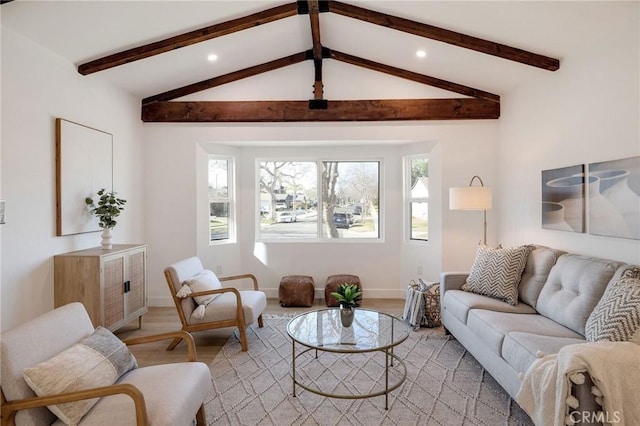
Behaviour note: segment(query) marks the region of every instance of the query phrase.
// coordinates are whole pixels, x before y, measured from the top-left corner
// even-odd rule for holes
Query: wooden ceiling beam
[[[333,50],[331,50],[331,58],[343,62],[362,67],[394,76],[435,87],[441,89],[472,97],[496,102],[500,102],[500,96],[495,94],[441,79],[413,72],[403,69],[383,64],[369,60]]]
[[[320,32],[319,13],[319,9],[318,0],[308,0],[308,5],[310,21],[311,32],[312,38],[312,47],[313,56],[314,60],[322,60],[322,48]]]
[[[142,106],[142,120],[146,122],[322,122],[427,120],[450,120],[497,119],[500,114],[500,104],[489,100],[470,98],[458,99],[401,99],[363,100],[344,100],[328,101],[327,109],[310,109],[307,101],[219,101],[197,102],[155,102]]]
[[[297,7],[295,2],[271,8],[236,19],[213,25],[155,42],[116,53],[79,65],[77,70],[81,74],[86,75],[156,55],[218,37],[297,15]]]
[[[351,18],[431,39],[517,62],[551,71],[557,71],[560,65],[558,59],[545,56],[509,46],[426,24],[336,1],[329,1],[329,11],[338,14]]]
[[[143,105],[154,102],[161,101],[168,101],[222,85],[266,72],[302,62],[308,59],[306,51],[291,55],[275,60],[216,77],[171,90],[146,98],[141,101]]]
[[[307,0],[308,5],[311,31],[312,41],[312,48],[314,64],[314,99],[319,100],[323,99],[323,92],[322,63],[323,58],[320,32],[319,13],[319,9],[318,0]]]

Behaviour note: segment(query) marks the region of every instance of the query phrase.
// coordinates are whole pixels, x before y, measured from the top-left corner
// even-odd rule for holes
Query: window
[[[317,161],[260,161],[258,165],[259,169],[259,199],[260,239],[283,239],[292,240],[315,239],[380,239],[378,215],[379,197],[380,161]]]
[[[405,161],[405,166],[408,176],[407,182],[409,183],[407,190],[408,210],[409,227],[410,233],[409,238],[412,240],[428,240],[428,200],[429,196],[428,161],[426,155],[407,157]]]
[[[209,221],[210,237],[210,243],[232,240],[234,236],[233,217],[234,219],[233,188],[233,159],[226,157],[210,156],[208,166]]]

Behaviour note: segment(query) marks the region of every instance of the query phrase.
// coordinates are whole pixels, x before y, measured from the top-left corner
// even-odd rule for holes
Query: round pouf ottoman
[[[313,278],[311,276],[297,275],[290,275],[282,277],[279,287],[279,302],[282,307],[309,307],[313,306],[315,289]]]
[[[339,306],[339,302],[330,294],[336,291],[338,286],[341,284],[356,284],[360,287],[360,291],[362,291],[362,286],[359,278],[357,275],[345,274],[339,274],[335,275],[332,275],[327,278],[325,289],[325,299],[327,307],[335,307]],[[362,295],[360,301],[362,301]]]

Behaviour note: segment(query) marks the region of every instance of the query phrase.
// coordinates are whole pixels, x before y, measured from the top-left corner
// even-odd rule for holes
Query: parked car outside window
[[[296,216],[294,213],[290,212],[282,212],[278,214],[277,218],[277,222],[280,223],[287,223],[296,222]]]
[[[346,213],[334,213],[333,218],[334,223],[337,228],[342,228],[349,229],[350,225],[350,222],[348,217]]]

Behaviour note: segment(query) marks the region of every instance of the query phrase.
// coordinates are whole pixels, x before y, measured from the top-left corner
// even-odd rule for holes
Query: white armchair
[[[246,333],[247,326],[257,321],[259,327],[263,327],[262,313],[266,309],[267,301],[265,293],[259,290],[257,278],[251,274],[246,274],[217,278],[213,272],[204,269],[199,257],[192,257],[174,263],[165,269],[165,276],[184,331],[191,332],[228,327],[237,327],[239,331],[242,350],[247,352],[248,348]],[[221,283],[236,280],[252,280],[253,290],[239,290],[233,287],[222,287]],[[181,340],[176,339],[169,345],[168,350],[173,349]],[[187,286],[189,291],[184,291]]]
[[[79,356],[75,351],[96,336],[103,340],[98,343],[104,346],[106,339],[112,345],[120,346],[117,352],[129,354],[118,339],[106,330],[94,329],[84,306],[79,303],[71,303],[46,313],[11,330],[2,333],[0,344],[1,357],[2,425],[63,425],[47,406],[59,409],[69,402],[76,401],[86,402],[90,399],[98,398],[96,403],[79,420],[78,425],[188,426],[196,419],[198,425],[206,425],[204,402],[213,392],[210,372],[207,365],[200,362],[185,362],[151,366],[131,369],[120,376],[115,383],[88,388],[75,386],[80,380],[71,378],[74,373],[84,369],[82,382],[104,383],[104,377],[113,373],[113,365],[109,364],[102,376],[100,369],[91,367],[87,356]],[[70,390],[63,393],[37,396],[22,374],[39,369],[42,378],[50,373],[52,377],[44,377],[47,386],[62,387]],[[183,331],[124,340],[126,345],[176,338],[183,339],[188,344],[190,361],[196,361],[196,350],[192,336]],[[58,371],[51,369],[52,362],[62,358],[66,361]],[[96,352],[92,349],[86,349],[86,354]],[[76,356],[71,358],[63,356],[70,353]],[[88,365],[77,365],[82,362]]]

